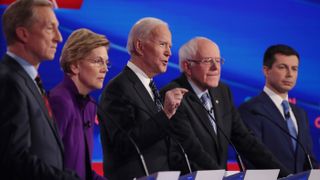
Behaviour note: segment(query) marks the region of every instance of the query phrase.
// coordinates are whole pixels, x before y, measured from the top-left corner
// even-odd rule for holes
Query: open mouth
[[[161,61],[163,65],[167,65],[168,64],[168,60],[163,60]]]

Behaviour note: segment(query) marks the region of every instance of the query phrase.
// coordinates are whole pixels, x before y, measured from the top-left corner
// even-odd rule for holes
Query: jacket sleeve
[[[136,154],[133,145],[128,136],[132,137],[141,150],[148,148],[165,137],[167,132],[164,130],[169,128],[169,120],[163,111],[155,113],[149,111],[147,107],[143,106],[137,102],[138,97],[134,96],[134,92],[130,94],[131,90],[124,87],[118,83],[107,86],[101,97],[99,105],[98,115],[101,125],[100,124],[101,134],[107,134],[110,142],[114,149],[118,150],[118,153],[124,156],[130,156]]]
[[[228,113],[231,114],[232,122],[231,137],[231,141],[234,143],[240,154],[250,161],[253,165],[259,169],[280,169],[280,173],[279,176],[282,177],[289,175],[288,169],[277,159],[275,157],[262,143],[260,143],[258,139],[254,137],[252,133],[247,129],[242,120],[239,113],[233,104],[233,100],[231,92],[229,88],[224,92],[226,92],[225,96],[228,100],[229,106]]]
[[[8,179],[78,179],[74,173],[63,171],[45,162],[36,155],[32,153],[31,146],[33,142],[31,142],[31,125],[34,121],[30,117],[29,107],[31,102],[27,98],[23,88],[13,79],[1,75],[0,80],[0,103],[0,143],[0,165],[4,174],[2,177],[8,177]]]
[[[181,106],[178,109],[176,113],[173,117],[170,131],[172,132],[172,136],[178,140],[181,144],[185,150],[185,151],[188,156],[192,169],[200,170],[217,169],[222,169],[225,167],[220,167],[217,163],[205,150],[203,146],[193,130],[187,116],[185,102],[183,99]],[[172,161],[171,166],[175,166],[172,168],[182,170],[183,173],[188,173],[186,167],[186,161],[182,154],[180,149],[177,147],[174,152],[175,152]],[[175,162],[177,158],[179,161]]]

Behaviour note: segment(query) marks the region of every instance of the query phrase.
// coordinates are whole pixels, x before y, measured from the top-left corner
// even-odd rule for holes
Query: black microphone
[[[207,113],[210,117],[210,118],[214,120],[215,123],[217,128],[218,128],[221,133],[232,147],[236,154],[238,163],[239,163],[240,167],[240,171],[244,172],[245,171],[245,167],[243,163],[242,159],[239,153],[236,148],[232,142],[227,136],[220,126],[218,125],[216,119],[212,116],[213,115],[209,112],[214,110],[213,109],[212,107],[211,110],[207,110],[199,101],[199,99],[195,99],[197,98],[193,96],[193,95],[189,93],[190,98],[195,102],[199,104]]]
[[[189,172],[190,173],[192,173],[191,165],[190,164],[189,159],[185,151],[180,142],[177,142],[179,141],[174,138],[175,137],[170,136],[170,138],[172,138],[178,145],[180,149],[184,156],[184,158],[186,162]],[[167,133],[168,135],[168,132]]]
[[[87,122],[84,122],[84,127],[86,128],[90,128],[92,125],[93,124],[89,121],[85,121]]]
[[[313,167],[309,153],[307,153],[306,149],[304,147],[298,139],[290,134],[287,130],[276,123],[268,118],[264,118],[266,119],[277,127],[283,132],[290,137],[296,141],[302,149],[306,156],[308,160],[309,165],[311,170],[315,168]],[[288,112],[286,115],[285,113],[285,116],[286,118],[291,116],[290,115]],[[253,112],[255,114],[260,115],[264,116],[263,115],[257,112]]]
[[[83,101],[83,100],[88,101],[86,100],[93,101],[88,95],[84,95],[79,94],[78,93],[76,97]],[[92,127],[92,124],[90,120],[84,120],[83,125],[86,129],[87,127],[87,129]],[[82,111],[82,118],[86,117],[85,116],[85,112],[83,111]],[[86,103],[84,107],[82,108],[85,109],[89,103]],[[48,91],[48,97],[49,95],[50,91],[49,93]]]
[[[102,115],[104,120],[108,119],[109,120],[114,124],[120,129],[120,131],[124,132],[124,133],[128,138],[134,147],[140,158],[144,171],[147,177],[148,175],[149,177],[149,172],[143,155],[140,150],[140,149],[135,141],[130,135],[130,134],[121,127],[119,123],[115,121],[106,114],[102,112],[104,112],[100,105],[96,102],[90,98],[90,101],[94,103],[98,109],[100,111],[101,111],[100,115]],[[102,123],[100,119],[98,117],[99,123]]]
[[[180,142],[172,136],[170,134],[167,130],[163,128],[163,129],[166,133],[178,146],[184,156],[184,158],[186,162],[189,172],[192,173],[192,171],[190,163],[188,156]],[[130,101],[130,98],[126,97],[122,95],[121,96],[116,93],[112,92],[108,92],[108,93],[121,98],[120,101],[127,103],[135,107],[144,112],[150,116],[152,117],[152,114],[147,110]],[[162,109],[163,111],[163,108]]]

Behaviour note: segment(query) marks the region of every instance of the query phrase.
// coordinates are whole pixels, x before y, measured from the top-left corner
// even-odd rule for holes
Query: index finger
[[[183,95],[188,92],[188,90],[184,88],[175,88],[179,91],[181,91],[179,92]]]

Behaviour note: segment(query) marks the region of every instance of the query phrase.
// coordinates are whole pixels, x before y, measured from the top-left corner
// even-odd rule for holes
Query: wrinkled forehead
[[[45,22],[58,24],[58,21],[53,10],[51,6],[34,6],[33,9],[33,13],[32,20],[35,22]]]
[[[160,40],[161,39],[165,41],[170,41],[171,43],[171,33],[168,27],[165,25],[159,24],[161,25],[158,25],[150,31],[150,33],[148,37],[149,38],[156,40]]]
[[[216,57],[220,57],[220,51],[218,45],[210,41],[205,40],[201,40],[199,41],[198,42],[198,50],[196,52],[196,57],[194,58],[201,58]]]

